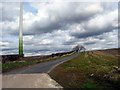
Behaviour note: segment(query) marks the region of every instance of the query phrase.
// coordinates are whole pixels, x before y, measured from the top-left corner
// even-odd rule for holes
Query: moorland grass
[[[118,86],[120,82],[118,81],[118,77],[115,76],[119,75],[119,73],[113,74],[116,72],[114,68],[112,67],[118,67],[118,58],[116,56],[103,53],[101,54],[97,53],[97,54],[93,52],[81,52],[79,56],[71,60],[60,65],[51,72],[48,74],[61,85],[65,88],[97,88],[107,88],[111,89],[118,87]],[[113,82],[116,82],[118,83],[118,85],[115,83],[114,85]]]

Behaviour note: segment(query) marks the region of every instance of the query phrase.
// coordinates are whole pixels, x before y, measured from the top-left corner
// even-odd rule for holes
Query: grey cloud
[[[25,30],[24,29],[24,34],[27,35],[34,34],[38,34],[50,32],[55,31],[53,30],[64,29],[64,28],[66,29],[70,29],[67,27],[70,27],[68,26],[74,23],[79,23],[84,22],[88,20],[94,16],[95,15],[101,12],[101,10],[95,11],[89,11],[85,9],[85,5],[88,9],[90,5],[91,4],[82,3],[83,4],[81,7],[81,3],[68,3],[64,3],[62,8],[61,6],[59,10],[59,7],[57,11],[53,5],[52,9],[48,4],[48,8],[46,5],[45,9],[46,13],[48,16],[47,18],[41,20],[37,19],[39,20],[33,22],[31,26],[27,28],[29,29]],[[99,7],[102,8],[102,7],[103,6]],[[65,28],[66,26],[67,28]],[[44,8],[43,9],[44,11]],[[62,9],[64,10],[61,10]]]
[[[19,10],[20,6],[19,8],[19,3],[15,3],[14,1],[14,3],[10,2],[5,2],[7,3],[2,3],[2,5],[0,9],[2,12],[2,13],[0,13],[1,14],[3,15],[1,15],[2,17],[2,21],[14,21],[18,16],[19,18]]]
[[[2,49],[2,51],[8,51],[17,50],[17,48],[6,48]]]
[[[77,38],[87,38],[87,37],[100,35],[107,32],[110,32],[116,28],[109,26],[103,29],[101,29],[93,30],[87,29],[84,33],[80,32],[71,33],[71,35]]]
[[[87,22],[83,24],[84,25],[79,28],[83,27],[82,28],[84,29],[83,33],[82,31],[77,32],[77,29],[76,32],[71,32],[70,34],[75,37],[78,38],[86,38],[87,37],[100,35],[107,32],[111,32],[116,29],[117,31],[118,27],[118,26],[114,24],[118,24],[116,22],[118,18],[117,15],[114,15],[118,13],[116,11],[118,10],[114,10],[112,11],[106,15],[100,16],[99,15]]]
[[[94,42],[85,42],[84,45],[88,45],[95,44],[97,43],[93,41]]]
[[[51,51],[49,49],[45,49],[37,50],[32,49],[28,50],[24,50],[25,53],[34,52],[35,53],[42,52]]]
[[[42,34],[42,33],[48,33],[48,32],[51,32],[51,31],[56,30],[60,28],[63,26],[60,23],[57,23],[57,22],[51,22],[48,20],[48,21],[46,21],[46,23],[44,25],[43,24],[41,25],[41,23],[36,21],[36,22],[35,22],[31,25],[31,27],[29,28],[29,31],[27,30],[23,32],[24,35],[30,35],[30,34]],[[47,24],[48,23],[48,24]],[[46,24],[47,24],[47,25]]]
[[[65,45],[75,45],[78,40],[77,38],[73,39],[72,39],[68,41],[63,42],[62,44]]]

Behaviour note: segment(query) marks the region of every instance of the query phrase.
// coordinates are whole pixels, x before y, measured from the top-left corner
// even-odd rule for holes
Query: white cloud
[[[6,46],[10,44],[8,42],[4,42],[0,41],[0,46]]]
[[[90,20],[90,21],[88,21],[87,26],[89,29],[97,30],[98,29],[98,30],[100,29],[101,30],[109,26],[113,26],[116,25],[117,22],[114,22],[118,20],[118,11],[117,10],[112,11],[106,14],[100,15]],[[97,28],[97,29],[96,29]]]

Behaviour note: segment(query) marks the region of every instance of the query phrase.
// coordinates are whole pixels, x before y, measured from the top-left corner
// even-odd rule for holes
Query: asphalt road
[[[78,56],[79,54],[80,53],[76,53],[71,55],[70,56],[55,60],[41,63],[27,67],[22,68],[11,71],[4,73],[5,74],[31,74],[44,73],[48,73],[58,65],[62,63],[70,60]]]

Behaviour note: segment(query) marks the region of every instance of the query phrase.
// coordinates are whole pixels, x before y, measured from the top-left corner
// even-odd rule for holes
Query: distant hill
[[[100,50],[97,50],[102,52],[105,53],[115,55],[120,55],[120,48],[115,48],[113,49]]]

